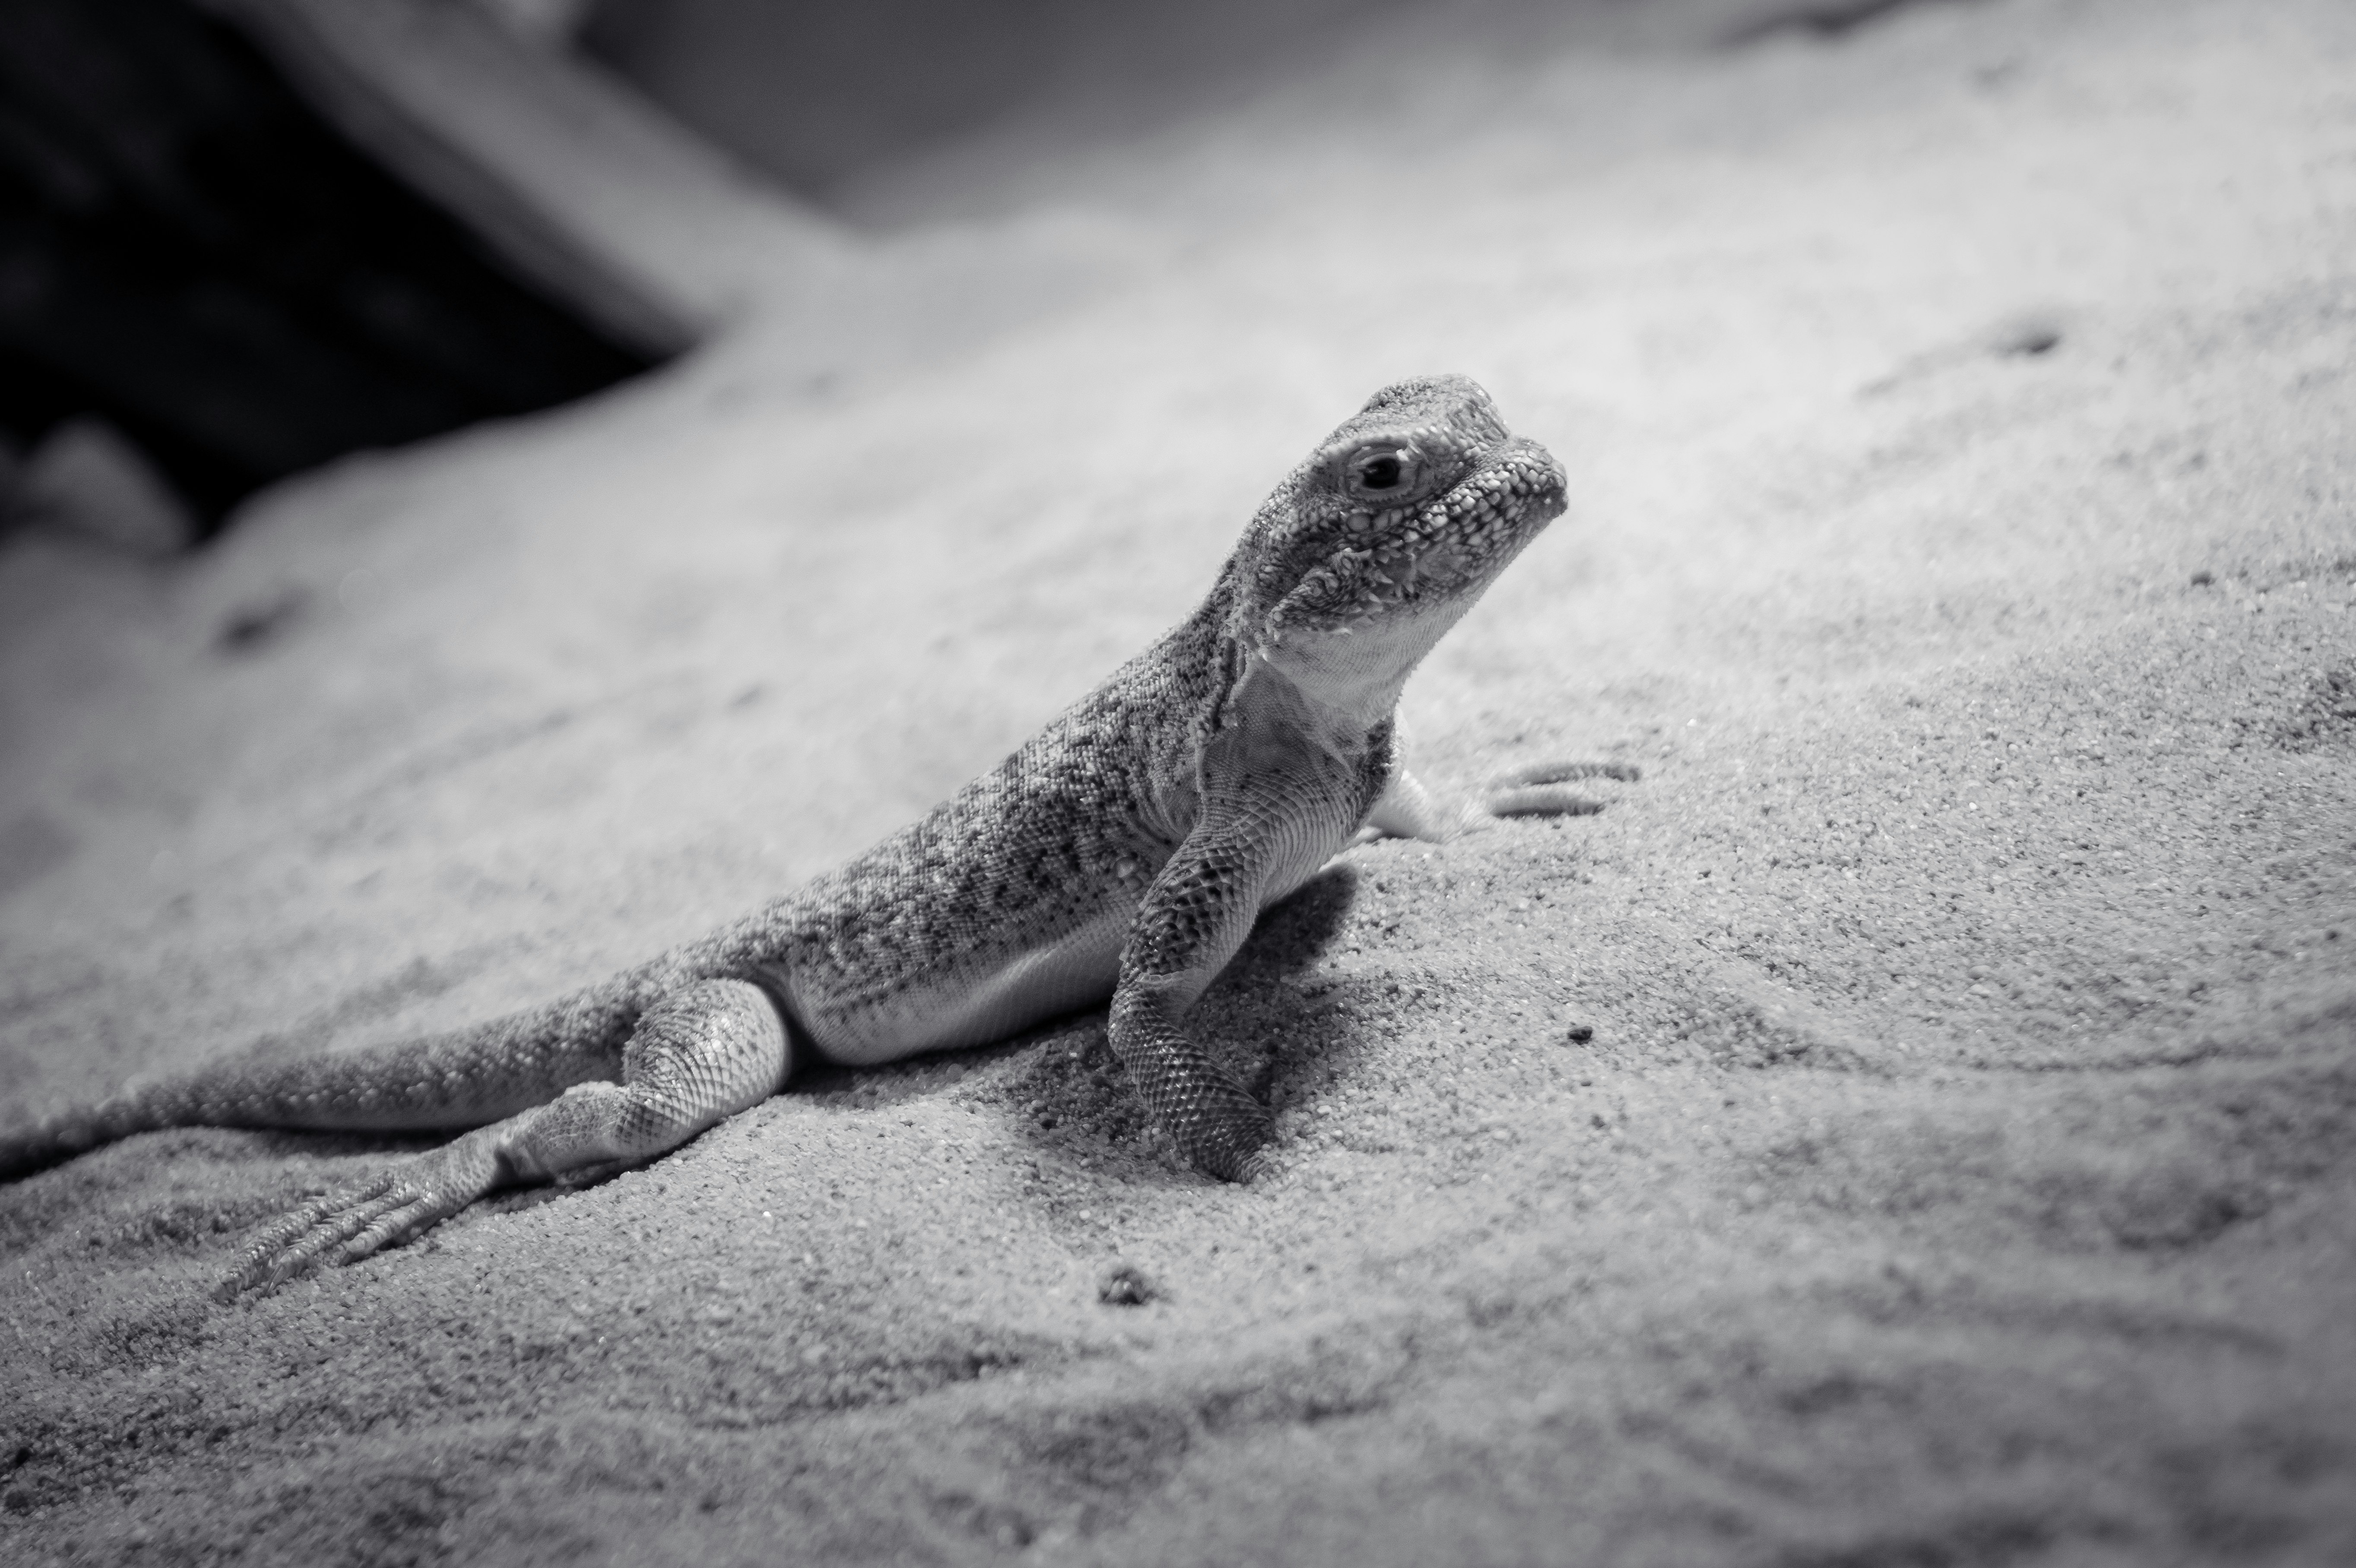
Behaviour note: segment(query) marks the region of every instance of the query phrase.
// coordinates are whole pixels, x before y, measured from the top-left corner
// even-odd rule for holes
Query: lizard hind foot
[[[250,1290],[266,1296],[291,1281],[325,1266],[349,1264],[407,1240],[461,1210],[497,1184],[498,1162],[488,1139],[472,1133],[438,1150],[395,1166],[366,1184],[316,1199],[267,1227],[251,1244],[237,1268],[216,1287],[216,1298],[230,1302]]]

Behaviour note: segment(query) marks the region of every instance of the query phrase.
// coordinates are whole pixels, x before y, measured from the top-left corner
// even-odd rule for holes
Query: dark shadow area
[[[865,1069],[817,1063],[797,1073],[788,1092],[851,1112],[882,1108],[941,1093],[991,1107],[1044,1153],[1064,1161],[1077,1156],[1108,1156],[1139,1180],[1192,1180],[1156,1152],[1144,1107],[1108,1041],[1106,1010],[1101,1006],[1053,1019],[1005,1043]],[[1348,1023],[1275,981],[1312,965],[1344,929],[1356,891],[1355,867],[1331,864],[1287,899],[1268,910],[1194,1015],[1195,1034],[1263,1098],[1288,1064],[1324,1059],[1343,1045]]]
[[[1295,973],[1314,964],[1342,933],[1357,892],[1358,870],[1353,864],[1331,863],[1279,903],[1264,911],[1230,968],[1242,964],[1259,976],[1270,978]]]
[[[245,37],[178,0],[13,0],[0,14],[0,438],[34,454],[54,432],[105,431],[114,451],[127,442],[185,502],[197,538],[210,536],[232,505],[262,485],[357,449],[391,445],[579,398],[647,368],[648,361],[522,285],[460,224],[398,182],[316,114]]]
[[[1347,987],[1283,983],[1312,968],[1344,931],[1357,893],[1358,868],[1345,862],[1331,864],[1281,902],[1263,912],[1251,935],[1205,996],[1193,1016],[1195,1033],[1272,1109],[1282,1110],[1303,1083],[1330,1083],[1361,1042],[1361,1025],[1336,994]]]

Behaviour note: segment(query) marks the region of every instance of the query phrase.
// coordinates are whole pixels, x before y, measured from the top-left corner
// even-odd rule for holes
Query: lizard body
[[[1542,447],[1509,433],[1484,391],[1462,377],[1430,377],[1385,388],[1287,477],[1260,508],[1198,609],[1002,763],[918,821],[755,914],[561,1001],[455,1033],[328,1057],[272,1064],[219,1063],[47,1117],[0,1139],[0,1178],[14,1177],[138,1130],[192,1125],[358,1130],[475,1129],[358,1189],[313,1202],[264,1231],[224,1288],[267,1287],[327,1261],[348,1262],[416,1233],[502,1183],[589,1178],[658,1156],[781,1089],[798,1064],[817,1059],[860,1066],[1003,1039],[1051,1017],[1111,1000],[1110,1042],[1154,1117],[1195,1167],[1227,1180],[1251,1177],[1271,1127],[1267,1112],[1185,1033],[1184,1014],[1237,950],[1260,910],[1297,888],[1364,829],[1440,839],[1455,828],[1395,758],[1394,707],[1408,674],[1496,575],[1565,506],[1563,471]],[[1562,769],[1511,793],[1516,812],[1592,809],[1549,788]]]

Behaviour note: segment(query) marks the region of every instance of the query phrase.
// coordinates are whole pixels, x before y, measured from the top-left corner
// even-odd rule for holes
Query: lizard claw
[[[250,1290],[267,1296],[288,1282],[324,1266],[347,1264],[407,1240],[468,1205],[493,1185],[498,1163],[487,1144],[472,1135],[437,1151],[392,1168],[365,1185],[316,1199],[266,1228],[249,1248],[238,1267],[216,1288],[216,1297],[227,1303]]]

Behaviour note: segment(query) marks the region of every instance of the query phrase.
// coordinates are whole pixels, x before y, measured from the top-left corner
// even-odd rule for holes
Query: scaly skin
[[[1484,391],[1463,377],[1433,377],[1385,388],[1287,477],[1256,515],[1201,607],[1000,765],[910,827],[752,917],[565,1000],[455,1034],[289,1064],[217,1064],[48,1117],[0,1139],[0,1178],[15,1177],[140,1130],[190,1125],[319,1129],[477,1129],[268,1226],[223,1287],[230,1295],[393,1245],[508,1182],[586,1179],[660,1155],[781,1089],[800,1061],[866,1064],[1003,1039],[1052,1016],[1111,1000],[1110,1042],[1156,1121],[1198,1169],[1236,1181],[1261,1169],[1269,1115],[1186,1034],[1185,1014],[1241,944],[1259,911],[1296,889],[1363,830],[1444,839],[1480,813],[1443,814],[1394,757],[1394,711],[1401,686],[1421,657],[1565,503],[1562,470],[1541,447],[1509,434]],[[1490,809],[1517,815],[1594,809],[1559,781],[1622,771],[1559,765],[1508,780]]]

